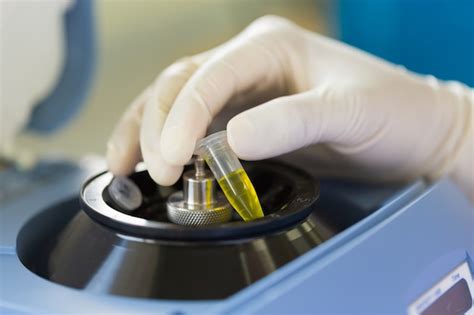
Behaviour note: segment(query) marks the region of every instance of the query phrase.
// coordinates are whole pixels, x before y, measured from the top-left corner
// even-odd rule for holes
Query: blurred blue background
[[[474,87],[474,1],[468,0],[340,0],[335,12],[334,26],[339,28],[338,34],[343,41],[379,56],[394,63],[401,64],[413,71],[425,74],[431,74],[441,79],[461,81]]]

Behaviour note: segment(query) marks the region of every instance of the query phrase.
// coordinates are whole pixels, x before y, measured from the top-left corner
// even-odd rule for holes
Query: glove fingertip
[[[130,174],[134,170],[135,164],[134,166],[134,161],[130,161],[124,154],[117,150],[116,146],[111,143],[107,144],[106,160],[107,166],[110,172],[114,174],[114,175],[123,176]]]
[[[254,148],[256,139],[254,138],[255,134],[255,129],[253,124],[246,118],[241,114],[240,114],[230,120],[227,125],[227,136],[228,142],[231,148],[236,154],[239,158],[243,159],[250,160],[255,158],[255,152]]]
[[[177,128],[169,130],[163,130],[161,137],[161,155],[164,161],[170,165],[175,166],[181,166],[186,164],[192,157],[194,150],[195,141],[191,137],[186,135]]]
[[[147,169],[151,178],[157,183],[162,186],[170,186],[176,183],[180,177],[181,173],[182,173],[183,167],[168,166],[158,165],[156,163],[152,164],[147,163]]]

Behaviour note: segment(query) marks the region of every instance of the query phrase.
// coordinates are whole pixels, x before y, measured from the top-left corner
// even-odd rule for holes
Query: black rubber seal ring
[[[84,190],[91,182],[109,172],[101,173],[89,179],[83,184],[80,194],[80,202],[83,210],[95,221],[122,233],[133,236],[145,238],[181,241],[197,241],[232,240],[256,237],[291,227],[305,219],[314,209],[315,204],[319,197],[319,184],[309,175],[301,170],[283,163],[269,160],[270,161],[248,162],[243,165],[250,176],[253,171],[271,172],[289,181],[292,188],[292,194],[293,198],[286,203],[283,208],[260,219],[248,222],[231,222],[213,225],[193,227],[183,226],[168,222],[153,221],[154,227],[138,226],[115,220],[111,217],[103,215],[90,207],[84,199]],[[102,196],[102,190],[97,194]]]

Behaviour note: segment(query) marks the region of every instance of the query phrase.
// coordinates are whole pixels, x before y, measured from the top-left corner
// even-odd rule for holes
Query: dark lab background
[[[154,80],[161,70],[177,59],[209,49],[229,39],[258,17],[268,14],[274,14],[286,17],[306,28],[347,42],[417,72],[434,75],[440,78],[458,80],[470,85],[474,85],[474,1],[454,0],[415,1],[401,0],[293,0],[227,0],[223,1],[199,0],[164,1],[156,0],[121,1],[101,0],[94,2],[94,9],[97,55],[95,74],[92,87],[81,111],[65,128],[47,136],[27,132],[19,137],[19,144],[39,155],[57,153],[76,159],[90,153],[104,154],[107,139],[120,115],[138,93]]]

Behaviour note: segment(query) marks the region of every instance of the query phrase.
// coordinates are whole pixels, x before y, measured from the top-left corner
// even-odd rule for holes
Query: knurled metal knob
[[[204,166],[204,162],[201,158],[196,158],[195,163],[195,170],[188,171],[183,176],[183,191],[176,192],[169,197],[167,204],[167,214],[170,221],[176,224],[194,226],[222,223],[230,221],[232,217],[232,208],[222,193],[216,193],[216,182],[214,177],[211,172],[207,171]]]

